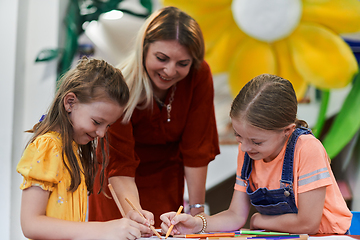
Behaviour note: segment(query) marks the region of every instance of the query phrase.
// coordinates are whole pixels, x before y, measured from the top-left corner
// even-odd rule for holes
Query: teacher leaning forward
[[[192,215],[204,211],[203,206],[205,199],[205,186],[208,163],[214,159],[219,152],[218,138],[214,110],[214,93],[212,76],[209,66],[204,60],[204,43],[201,31],[195,20],[185,13],[174,7],[165,7],[154,13],[149,17],[139,31],[132,55],[120,66],[130,90],[130,100],[124,116],[109,128],[108,133],[110,160],[106,174],[116,193],[126,214],[131,209],[125,201],[125,197],[130,199],[136,207],[142,210],[146,218],[151,222],[155,221],[155,227],[159,227],[161,222],[159,218],[162,213],[176,210],[183,204],[184,178],[187,183]],[[89,199],[89,220],[98,220],[102,221],[120,218],[121,215],[113,199],[101,194],[96,194],[101,186],[95,184],[93,193]],[[97,156],[100,163],[102,156],[101,149],[97,149]],[[103,187],[108,196],[112,196],[104,183]]]

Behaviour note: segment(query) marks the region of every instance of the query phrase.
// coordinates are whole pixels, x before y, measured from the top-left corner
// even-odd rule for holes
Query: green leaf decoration
[[[316,124],[312,129],[312,131],[315,137],[319,138],[320,135],[323,128],[324,124],[326,120],[326,114],[330,96],[330,91],[328,90],[322,90],[321,93],[321,103],[319,111],[318,118]]]
[[[331,159],[335,157],[349,142],[360,128],[360,74],[358,74],[356,78],[353,82],[352,88],[344,102],[342,107],[335,119],[328,133],[322,142],[328,154]]]
[[[62,75],[68,71],[71,67],[72,62],[75,55],[77,51],[79,46],[78,41],[79,36],[84,32],[83,25],[85,22],[89,22],[94,20],[98,20],[99,16],[103,13],[116,9],[138,17],[146,18],[147,16],[151,14],[152,6],[152,0],[141,0],[140,4],[150,11],[146,14],[139,14],[128,10],[122,9],[118,9],[119,4],[124,0],[69,0],[69,3],[64,21],[65,26],[65,41],[64,50],[60,61],[58,67],[58,76],[57,81],[59,81]]]
[[[140,0],[141,5],[147,9],[149,13],[151,13],[153,9],[152,8],[152,1],[150,0]]]
[[[45,49],[41,51],[40,51],[36,58],[35,62],[40,62],[49,61],[54,59],[60,56],[61,52],[59,49]]]

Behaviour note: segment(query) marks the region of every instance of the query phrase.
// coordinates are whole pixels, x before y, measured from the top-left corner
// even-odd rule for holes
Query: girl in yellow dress
[[[39,123],[30,131],[34,133],[29,142],[17,167],[17,171],[22,175],[24,179],[22,184],[21,223],[23,233],[27,238],[38,239],[134,239],[150,233],[149,224],[137,214],[132,214],[132,220],[130,217],[106,222],[85,222],[87,206],[87,195],[92,193],[97,164],[95,149],[96,145],[104,149],[104,143],[103,139],[109,126],[121,116],[129,98],[129,91],[120,71],[102,60],[83,58],[74,69],[70,70],[62,79],[61,84],[47,114],[43,116]],[[103,155],[103,170],[106,166],[108,157]],[[104,171],[101,170],[100,182],[104,181]]]

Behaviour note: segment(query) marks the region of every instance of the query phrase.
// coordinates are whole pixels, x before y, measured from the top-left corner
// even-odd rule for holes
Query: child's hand
[[[126,240],[130,239],[131,240],[136,239],[141,237],[141,234],[140,229],[141,225],[134,221],[127,218],[123,218],[119,219],[106,222],[104,222],[105,227],[100,230],[104,233],[104,237],[101,239],[109,239]]]
[[[140,230],[143,237],[148,237],[153,235],[153,233],[150,229],[149,227],[150,225],[154,225],[154,217],[152,213],[148,211],[144,210],[140,210],[146,219],[143,218],[138,212],[134,210],[130,210],[127,214],[126,217],[140,224]]]
[[[176,212],[170,212],[161,215],[160,218],[163,222],[161,224],[162,232],[166,234],[168,230],[171,225],[174,225],[174,227],[171,233],[170,232],[171,235],[186,234],[199,232],[202,228],[202,224],[203,224],[201,219],[197,217],[194,217],[188,214],[182,214],[176,215]]]

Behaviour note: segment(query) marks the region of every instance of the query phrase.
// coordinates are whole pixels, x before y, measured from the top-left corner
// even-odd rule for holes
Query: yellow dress
[[[87,203],[87,187],[86,187],[84,175],[81,172],[81,182],[78,188],[73,192],[68,191],[71,183],[70,175],[63,162],[62,157],[62,144],[60,134],[55,132],[49,132],[36,138],[34,142],[30,143],[25,150],[21,159],[17,166],[17,170],[24,178],[23,182],[19,188],[23,190],[33,186],[38,186],[47,191],[51,191],[46,209],[46,216],[72,221],[79,221],[84,222],[86,217]],[[77,152],[78,148],[77,143],[73,143],[75,153],[80,163]]]

